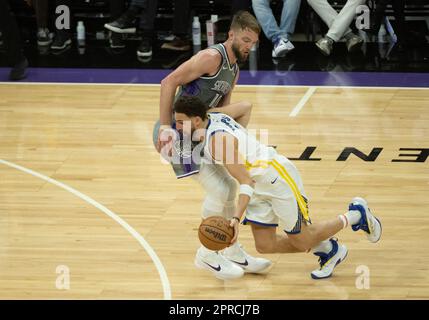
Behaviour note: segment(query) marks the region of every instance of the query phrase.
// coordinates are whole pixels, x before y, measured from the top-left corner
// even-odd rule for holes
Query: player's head
[[[250,50],[258,41],[261,30],[259,23],[253,15],[246,11],[239,11],[234,15],[228,35],[229,38],[232,42],[232,49],[236,57],[240,61],[246,61],[248,57]]]
[[[207,107],[198,97],[190,96],[182,96],[177,99],[174,105],[175,118],[176,122],[176,129],[182,132],[187,135],[192,135],[193,132],[198,129],[202,129],[203,124],[207,118]],[[191,124],[190,128],[185,124],[187,121]],[[192,132],[186,132],[190,129]]]

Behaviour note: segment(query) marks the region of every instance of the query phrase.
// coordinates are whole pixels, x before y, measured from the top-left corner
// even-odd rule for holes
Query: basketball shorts
[[[294,164],[284,156],[276,155],[262,174],[252,177],[255,181],[255,191],[249,202],[243,224],[250,222],[258,225],[270,227],[276,227],[280,224],[284,227],[284,231],[288,234],[297,234],[301,232],[301,227],[303,223],[310,224],[311,222],[308,211],[308,202],[300,175]]]

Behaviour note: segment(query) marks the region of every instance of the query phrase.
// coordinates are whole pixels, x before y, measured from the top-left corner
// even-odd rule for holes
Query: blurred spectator
[[[273,13],[270,7],[270,0],[252,0],[253,10],[266,36],[273,44],[272,57],[275,58],[280,58],[285,56],[289,52],[295,48],[289,39],[294,32],[296,21],[300,6],[301,0],[283,0],[283,6],[281,16],[280,27],[277,23]]]
[[[356,10],[358,6],[364,4],[366,0],[348,0],[342,9],[339,13],[329,4],[327,0],[308,0],[309,5],[313,8],[329,28],[328,33],[315,44],[325,57],[330,55],[332,51],[334,43],[339,41],[343,38],[345,38],[348,51],[351,52],[360,49],[363,42],[363,39],[359,36],[355,35],[349,27],[356,15]]]
[[[37,42],[39,46],[48,46],[52,42],[49,31],[48,26],[48,8],[49,0],[24,0],[28,5],[34,8],[36,16],[37,28],[38,28],[37,35]]]
[[[406,41],[405,15],[404,14],[405,0],[376,0],[376,7],[373,15],[371,18],[371,25],[369,30],[366,30],[374,35],[378,35],[379,30],[383,19],[385,16],[385,10],[388,4],[391,3],[394,11],[395,19],[395,32],[398,38],[398,46],[403,47]]]
[[[142,40],[137,50],[137,56],[146,58],[152,56],[152,46],[154,34],[154,21],[156,16],[157,6],[157,0],[132,0],[129,7],[119,18],[112,22],[105,24],[105,28],[113,32],[121,34],[130,33],[136,33],[136,21],[138,16],[140,16],[140,20],[139,27],[143,34],[142,36]]]
[[[3,38],[7,56],[8,62],[12,67],[9,75],[9,79],[14,81],[24,79],[26,76],[26,69],[28,66],[28,61],[24,55],[20,33],[16,20],[11,13],[9,4],[7,0],[0,0],[0,29]]]
[[[167,42],[162,45],[161,48],[164,49],[180,51],[187,51],[191,49],[191,43],[189,38],[190,16],[190,0],[174,0],[173,32],[174,38],[171,42]]]

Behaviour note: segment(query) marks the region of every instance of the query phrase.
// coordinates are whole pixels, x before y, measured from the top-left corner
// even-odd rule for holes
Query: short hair
[[[207,119],[207,110],[208,108],[202,100],[197,97],[193,96],[180,96],[174,104],[174,112],[178,113],[182,113],[189,117],[193,117],[198,116],[203,120]]]
[[[256,18],[251,14],[247,11],[241,10],[236,13],[233,17],[230,28],[231,29],[237,30],[238,29],[242,30],[249,29],[253,31],[259,35],[261,31],[261,28]]]

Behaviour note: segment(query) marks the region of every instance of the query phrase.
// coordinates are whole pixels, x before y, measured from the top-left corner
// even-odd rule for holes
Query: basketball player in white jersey
[[[221,113],[207,113],[205,104],[196,97],[181,97],[176,102],[174,107],[177,126],[184,134],[200,141],[206,160],[221,164],[240,184],[238,206],[230,224],[236,229],[232,244],[237,240],[239,223],[246,210],[243,223],[251,225],[257,251],[261,253],[292,253],[313,251],[319,258],[320,268],[311,273],[312,279],[321,279],[330,277],[335,267],[346,258],[348,250],[345,245],[340,244],[333,236],[350,225],[354,231],[363,230],[369,241],[374,243],[379,241],[382,231],[381,223],[370,211],[366,201],[361,198],[354,198],[350,204],[347,212],[327,221],[312,223],[309,216],[307,202],[300,174],[292,162],[285,157],[277,153],[275,149],[262,144],[243,127],[228,115]],[[279,235],[275,232],[280,221],[284,227],[285,234]],[[189,127],[183,127],[186,122]]]
[[[153,137],[155,145],[159,153],[170,155],[173,146],[168,138],[168,132],[175,128],[173,112],[173,102],[182,96],[196,96],[203,101],[208,108],[217,108],[220,112],[225,106],[230,106],[231,114],[235,119],[245,126],[249,121],[251,104],[247,102],[240,102],[231,104],[231,94],[239,76],[238,62],[246,60],[253,45],[257,43],[260,31],[260,27],[255,17],[248,12],[242,11],[234,15],[228,35],[227,41],[215,45],[201,51],[178,67],[161,82],[160,105],[160,119],[155,126]],[[207,192],[202,207],[202,218],[219,215],[230,219],[235,211],[237,184],[226,171],[224,167],[214,164],[200,165],[192,162],[186,164],[173,162],[172,166],[177,178],[184,178],[192,175]],[[241,277],[246,272],[257,273],[264,272],[272,263],[267,259],[253,257],[246,253],[239,243],[235,244],[221,253],[209,250],[202,246],[198,250],[195,257],[195,264],[212,272],[218,278],[226,280]],[[182,153],[180,141],[174,147],[173,151],[180,155]],[[214,185],[208,183],[215,181]]]

